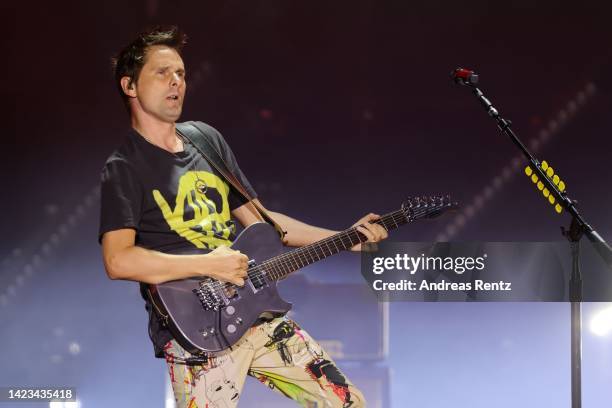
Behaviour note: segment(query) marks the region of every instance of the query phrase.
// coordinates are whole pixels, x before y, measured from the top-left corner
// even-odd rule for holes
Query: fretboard
[[[292,272],[332,255],[351,248],[356,245],[367,241],[367,237],[357,230],[355,226],[351,228],[314,243],[277,256],[266,261],[259,265],[259,268],[263,270],[271,280],[278,280],[283,278]],[[399,210],[394,212],[387,214],[378,219],[374,223],[381,225],[388,231],[396,228],[408,222],[403,210]]]

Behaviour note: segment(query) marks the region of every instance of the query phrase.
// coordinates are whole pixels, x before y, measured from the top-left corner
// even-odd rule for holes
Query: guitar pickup
[[[247,282],[253,293],[256,293],[268,285],[263,272],[260,268],[256,268],[257,264],[256,264],[255,260],[251,259],[248,263],[248,271],[247,269],[248,277]]]

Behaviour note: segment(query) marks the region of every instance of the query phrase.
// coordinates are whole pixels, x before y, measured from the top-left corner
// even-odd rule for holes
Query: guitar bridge
[[[218,289],[222,289],[218,286],[219,282],[208,279],[209,280],[200,281],[198,288],[191,290],[198,298],[200,302],[205,310],[211,310],[218,311],[222,303],[221,296]]]

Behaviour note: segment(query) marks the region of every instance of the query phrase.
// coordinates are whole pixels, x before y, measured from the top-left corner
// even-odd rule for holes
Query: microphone
[[[473,85],[477,84],[478,80],[478,75],[474,71],[462,68],[457,68],[449,74],[453,80],[457,83],[461,85],[473,86]]]

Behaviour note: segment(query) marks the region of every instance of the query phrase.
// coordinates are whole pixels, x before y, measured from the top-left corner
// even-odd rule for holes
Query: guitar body
[[[230,247],[240,251],[249,258],[248,276],[243,287],[221,282],[211,278],[196,277],[148,286],[149,295],[157,312],[165,322],[179,344],[192,354],[221,351],[232,346],[261,318],[270,318],[284,314],[291,309],[291,304],[283,300],[278,294],[276,282],[294,271],[366,241],[367,237],[354,227],[303,247],[286,252],[275,229],[267,223],[255,223],[244,230]],[[450,201],[450,197],[416,197],[402,204],[401,209],[384,215],[374,222],[382,226],[388,231],[415,220],[436,217],[446,211],[457,208],[457,204]]]
[[[154,285],[149,285],[149,292],[154,305],[165,319],[170,330],[179,344],[192,354],[220,351],[236,343],[260,317],[270,317],[282,315],[289,311],[292,305],[282,299],[278,293],[275,280],[268,279],[263,275],[254,286],[252,279],[246,279],[244,287],[230,286],[228,291],[227,286],[213,279],[197,277]],[[252,266],[281,254],[284,248],[275,229],[267,223],[255,223],[244,230],[230,247],[237,250],[248,256]],[[221,304],[218,308],[208,308],[197,292],[202,290],[202,282],[206,283],[205,289],[211,289],[206,300],[210,300],[210,293],[217,294]]]

